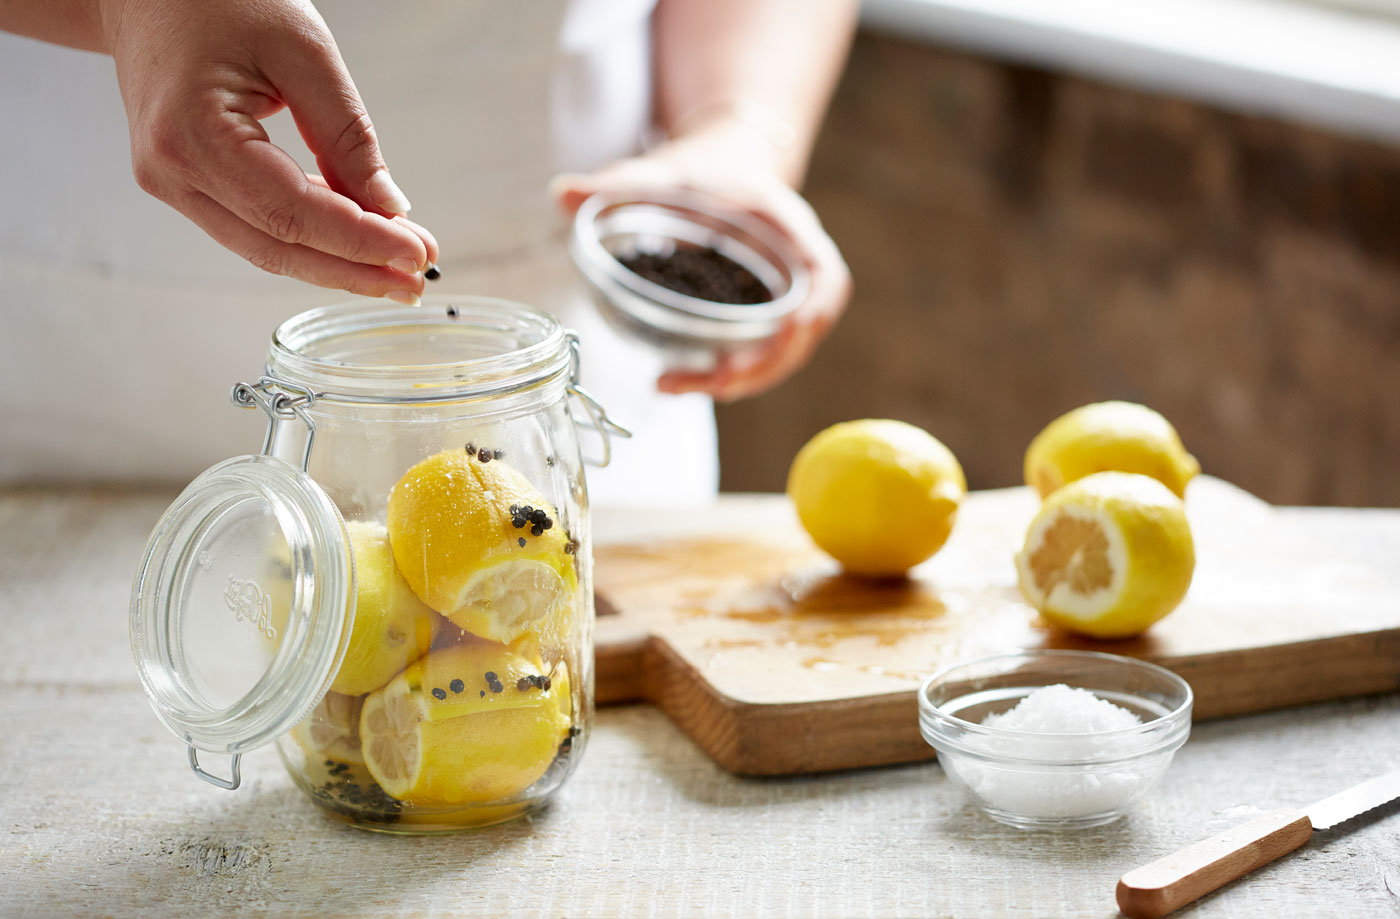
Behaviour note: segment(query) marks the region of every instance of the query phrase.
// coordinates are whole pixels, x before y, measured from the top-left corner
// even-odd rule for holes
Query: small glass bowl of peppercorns
[[[770,225],[718,195],[689,189],[640,189],[632,192],[604,191],[586,199],[576,215],[570,239],[572,260],[588,284],[602,315],[623,334],[662,349],[669,368],[701,372],[714,368],[720,354],[744,349],[776,335],[786,317],[806,298],[810,280],[807,268],[793,244]]]

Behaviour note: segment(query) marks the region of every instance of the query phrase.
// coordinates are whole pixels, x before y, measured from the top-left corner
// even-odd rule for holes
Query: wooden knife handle
[[[1219,835],[1203,840],[1125,874],[1117,884],[1117,901],[1121,912],[1134,919],[1156,919],[1302,846],[1312,836],[1312,826],[1307,816],[1291,811],[1270,813]]]

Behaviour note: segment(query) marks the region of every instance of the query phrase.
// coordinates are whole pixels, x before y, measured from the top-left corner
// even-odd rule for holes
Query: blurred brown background
[[[1031,437],[1054,416],[1079,404],[1113,397],[1145,402],[1170,417],[1205,469],[1278,504],[1400,505],[1400,149],[1056,73],[1010,65],[867,32],[859,37],[815,155],[806,191],[849,261],[857,284],[851,310],[808,368],[770,395],[719,409],[725,490],[782,490],[789,460],[807,438],[829,423],[859,417],[897,417],[925,427],[955,450],[974,489],[1020,484],[1022,454]]]

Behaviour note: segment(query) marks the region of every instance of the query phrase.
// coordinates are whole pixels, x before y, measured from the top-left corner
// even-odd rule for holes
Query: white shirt
[[[262,421],[228,405],[230,384],[259,376],[272,329],[303,308],[346,300],[347,295],[264,274],[213,242],[177,212],[140,191],[131,176],[126,123],[110,58],[0,34],[0,103],[9,136],[0,153],[0,437],[0,481],[182,481],[227,456],[257,451]],[[433,231],[441,244],[443,277],[430,291],[498,296],[545,307],[582,335],[583,382],[636,437],[617,448],[613,467],[588,473],[595,503],[697,503],[714,496],[717,471],[712,403],[705,397],[656,394],[660,357],[613,334],[588,302],[563,246],[564,225],[547,194],[547,182],[557,171],[590,171],[639,150],[648,127],[650,97],[649,0],[438,0],[392,5],[372,0],[325,0],[319,5],[368,108],[392,174],[413,203],[412,217]],[[266,123],[274,140],[315,169],[284,112]]]

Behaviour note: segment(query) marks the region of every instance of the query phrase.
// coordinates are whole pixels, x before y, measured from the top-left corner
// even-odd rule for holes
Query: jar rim
[[[318,399],[364,403],[415,403],[456,401],[512,393],[544,384],[572,370],[572,337],[553,315],[543,310],[509,300],[471,295],[430,295],[417,308],[367,299],[339,303],[307,310],[281,323],[273,334],[267,361],[267,375],[314,392]],[[333,345],[359,341],[367,355],[374,336],[387,338],[411,332],[420,336],[458,337],[461,353],[480,352],[462,358],[388,361],[328,354]],[[499,345],[491,349],[473,338],[494,336]]]

